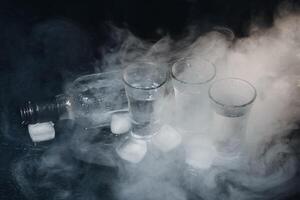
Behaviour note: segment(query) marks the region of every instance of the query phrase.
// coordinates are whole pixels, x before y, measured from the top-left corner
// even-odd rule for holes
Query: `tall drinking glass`
[[[131,116],[132,124],[132,128],[131,132],[132,136],[138,139],[149,139],[159,131],[160,127],[160,116],[161,110],[159,104],[160,100],[164,97],[166,90],[166,84],[168,77],[167,71],[165,67],[149,62],[140,62],[129,65],[125,70],[124,69],[123,78],[125,89],[129,104],[129,109]]]
[[[207,124],[209,116],[209,101],[207,95],[208,90],[210,82],[214,79],[216,73],[215,66],[207,60],[196,58],[183,58],[175,63],[172,68],[171,74],[172,76],[172,81],[174,88],[176,105],[177,125],[180,130],[184,132],[204,132],[208,128]]]
[[[212,106],[214,110],[213,118],[212,133],[215,139],[217,151],[222,155],[228,157],[233,157],[238,156],[241,152],[247,126],[247,121],[251,108],[256,97],[256,89],[248,82],[244,80],[236,78],[226,78],[228,79],[223,79],[216,82],[210,87],[209,92],[210,101]]]

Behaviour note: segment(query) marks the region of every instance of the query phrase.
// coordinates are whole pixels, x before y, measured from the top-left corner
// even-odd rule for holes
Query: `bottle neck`
[[[50,121],[57,121],[61,115],[67,112],[68,102],[68,96],[64,95],[59,95],[52,101],[38,103],[34,103],[30,101],[27,102],[24,106],[20,108],[21,122],[23,125],[32,124],[43,122]]]

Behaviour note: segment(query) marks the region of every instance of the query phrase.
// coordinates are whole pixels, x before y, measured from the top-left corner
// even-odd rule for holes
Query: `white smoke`
[[[295,174],[298,163],[291,143],[285,139],[292,131],[297,129],[297,123],[300,113],[300,90],[299,86],[300,74],[300,15],[289,12],[282,12],[276,19],[273,27],[266,29],[253,25],[249,37],[240,39],[234,39],[218,29],[196,37],[194,33],[175,41],[169,37],[163,38],[154,44],[136,37],[126,30],[115,29],[113,35],[120,44],[114,50],[100,49],[103,56],[101,68],[106,71],[123,68],[126,64],[143,59],[153,60],[171,65],[176,60],[187,56],[206,59],[213,63],[217,69],[215,80],[226,77],[238,77],[252,83],[255,87],[258,94],[250,115],[246,139],[246,156],[240,161],[230,161],[213,166],[209,165],[204,169],[190,172],[184,162],[184,144],[171,152],[163,153],[153,144],[147,144],[150,150],[139,164],[132,164],[115,160],[113,152],[102,147],[101,140],[97,141],[97,132],[86,135],[77,130],[73,136],[72,141],[64,142],[66,138],[60,143],[49,150],[43,155],[41,161],[32,163],[37,172],[45,177],[42,183],[50,187],[54,175],[70,178],[78,177],[77,171],[77,162],[65,159],[69,149],[73,150],[72,155],[84,153],[89,163],[110,166],[119,166],[119,174],[118,181],[112,185],[114,194],[118,199],[181,200],[192,198],[215,199],[260,199],[280,197],[287,195],[296,187],[296,181],[291,181]],[[28,182],[22,171],[26,161],[17,164],[14,172],[17,180],[25,193],[31,196],[33,192],[32,186]],[[166,107],[162,118],[169,123],[174,122],[174,112],[175,104],[170,94],[163,103]],[[93,194],[82,193],[77,197],[67,185],[65,191],[58,193],[77,199],[94,199],[95,191],[90,192]],[[202,158],[208,159],[213,151],[206,151],[196,145],[194,153],[198,151]],[[201,134],[198,138],[200,143],[210,138],[210,135]],[[87,185],[92,185],[94,180],[86,181]],[[103,179],[97,175],[96,178]],[[202,126],[207,124],[198,124]],[[183,139],[187,139],[185,135]]]
[[[157,50],[161,44],[166,51],[160,55],[168,55],[169,63],[181,57],[191,56],[197,59],[201,58],[209,60],[217,66],[217,75],[215,80],[228,77],[236,77],[247,80],[255,86],[258,94],[249,118],[246,139],[246,156],[241,160],[222,163],[216,167],[212,166],[203,172],[199,170],[197,176],[191,178],[189,173],[184,179],[188,179],[192,192],[205,199],[260,199],[280,197],[288,194],[296,186],[286,184],[295,176],[297,169],[297,162],[295,153],[286,138],[290,132],[298,128],[300,95],[299,85],[300,65],[299,57],[300,53],[299,37],[300,33],[300,15],[288,13],[282,16],[278,16],[273,27],[266,29],[260,28],[253,25],[250,36],[242,39],[228,40],[228,36],[214,31],[201,36],[187,46],[187,41],[183,46],[188,48],[177,49],[177,43],[191,40],[172,41],[164,38],[154,45]],[[158,199],[155,195],[164,193],[169,188],[170,184],[152,191],[150,186],[141,181],[123,185],[119,198],[132,194],[131,198],[137,197],[142,198],[147,194],[148,188],[153,194],[152,199]],[[201,148],[195,147],[195,152],[202,159],[213,155],[213,151],[206,151]],[[144,166],[153,174],[165,171],[167,167],[162,164],[158,170],[151,165]],[[171,109],[176,105],[168,99],[168,103],[172,104],[167,112],[172,114],[163,117],[168,121],[174,121],[174,114]],[[206,139],[211,138],[209,134],[202,134],[198,139],[198,147]],[[144,179],[147,175],[142,173],[139,179]],[[152,54],[146,54],[150,59]],[[152,162],[162,162],[158,159]],[[166,62],[164,56],[161,61]],[[179,179],[178,174],[173,175]],[[207,124],[199,124],[200,127]],[[164,197],[159,199],[169,199]]]

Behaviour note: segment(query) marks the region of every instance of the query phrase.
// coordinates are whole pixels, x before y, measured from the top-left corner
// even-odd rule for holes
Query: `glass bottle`
[[[87,75],[77,78],[67,89],[65,94],[57,95],[52,102],[33,103],[29,101],[25,106],[20,109],[22,124],[30,124],[47,121],[55,121],[64,118],[73,119],[78,123],[88,127],[95,127],[108,125],[112,114],[119,111],[128,111],[128,104],[122,80],[122,75],[121,71],[113,71],[111,72],[100,73]]]

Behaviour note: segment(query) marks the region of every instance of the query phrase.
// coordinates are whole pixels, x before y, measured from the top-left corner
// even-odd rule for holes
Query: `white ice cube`
[[[111,132],[115,134],[121,134],[126,133],[130,130],[131,126],[131,121],[128,112],[120,112],[112,114],[111,121]]]
[[[154,136],[152,141],[155,146],[159,149],[164,152],[168,152],[175,148],[179,145],[181,144],[182,138],[180,134],[172,127],[168,125],[164,125],[159,132],[159,133]]]
[[[144,157],[147,151],[147,145],[146,141],[132,138],[129,138],[123,142],[116,150],[117,154],[123,159],[132,163],[139,163]]]
[[[187,143],[185,147],[186,153],[186,163],[192,167],[194,168],[201,169],[206,169],[210,168],[212,164],[216,157],[216,150],[213,144],[210,140],[207,140],[200,137],[192,137]]]
[[[38,142],[47,141],[55,138],[55,133],[54,124],[51,122],[43,122],[45,123],[29,124],[28,127],[28,131],[31,138],[33,142]]]

